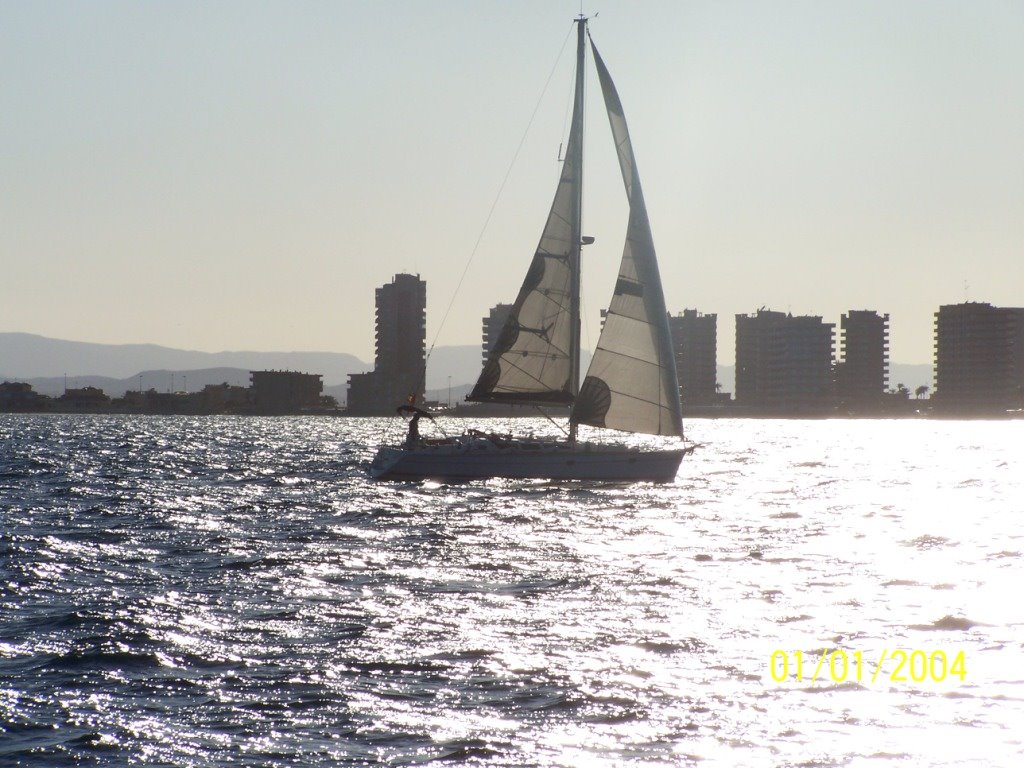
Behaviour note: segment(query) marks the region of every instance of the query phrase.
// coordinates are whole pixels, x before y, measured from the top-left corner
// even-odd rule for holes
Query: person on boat
[[[419,421],[421,417],[426,416],[429,420],[433,418],[429,413],[412,405],[403,405],[398,407],[397,412],[402,415],[408,413],[412,414],[408,427],[408,433],[405,441],[403,445],[404,448],[412,448],[421,445],[421,439],[419,431]]]

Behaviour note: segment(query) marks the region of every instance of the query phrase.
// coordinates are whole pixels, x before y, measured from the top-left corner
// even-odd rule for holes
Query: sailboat
[[[459,437],[421,440],[415,427],[404,445],[382,446],[371,463],[370,474],[376,478],[464,480],[490,477],[627,481],[672,481],[683,457],[696,447],[684,442],[670,449],[648,450],[630,446],[578,441],[578,425],[683,438],[679,389],[665,303],[649,221],[621,101],[597,48],[590,42],[629,204],[629,218],[620,268],[599,341],[586,375],[580,385],[580,269],[582,248],[594,240],[582,235],[584,69],[588,34],[586,17],[577,18],[577,58],[573,114],[561,174],[547,221],[523,284],[468,401],[570,407],[568,439],[519,438],[470,430]]]

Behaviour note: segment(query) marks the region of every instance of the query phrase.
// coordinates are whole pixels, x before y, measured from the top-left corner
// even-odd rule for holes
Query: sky
[[[373,360],[373,290],[400,272],[419,273],[428,283],[428,344],[480,344],[481,318],[492,304],[513,301],[540,236],[559,173],[558,147],[566,138],[574,62],[571,31],[579,0],[326,2],[0,2],[0,329],[99,343],[152,343],[197,350],[338,351]],[[926,1],[586,0],[593,35],[622,97],[646,197],[669,309],[718,314],[719,362],[732,364],[734,315],[763,307],[838,321],[849,308],[889,312],[892,362],[930,363],[937,306],[969,300],[1024,307],[1024,2],[1017,0]],[[597,239],[584,253],[584,346],[596,345],[600,310],[611,296],[625,229],[625,197],[590,62],[584,231]]]

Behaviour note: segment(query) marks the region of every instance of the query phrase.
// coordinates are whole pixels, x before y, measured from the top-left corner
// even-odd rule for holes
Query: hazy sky
[[[374,289],[400,271],[419,272],[428,282],[428,343],[432,341],[553,65],[554,76],[438,343],[479,344],[481,317],[492,303],[513,300],[539,237],[558,175],[557,150],[565,138],[573,65],[571,28],[578,1],[509,2],[15,2],[0,0],[0,329],[94,342],[148,342],[209,351],[232,349],[347,351],[372,360]],[[893,362],[932,362],[932,315],[939,305],[969,299],[1024,307],[1024,0],[774,2],[587,0],[592,33],[620,90],[633,137],[670,309],[694,308],[719,315],[719,361],[733,361],[733,315],[765,307],[837,320],[851,307],[889,312]],[[598,239],[585,253],[586,346],[596,343],[597,313],[610,296],[625,231],[624,195],[591,63],[584,231]]]

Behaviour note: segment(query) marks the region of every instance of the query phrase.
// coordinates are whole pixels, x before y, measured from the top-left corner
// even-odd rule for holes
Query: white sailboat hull
[[[537,441],[512,441],[506,445],[496,445],[485,440],[465,441],[456,440],[437,445],[418,446],[411,448],[385,446],[380,448],[370,467],[371,476],[381,479],[408,480],[431,479],[455,481],[489,478],[669,482],[675,478],[682,458],[693,449],[693,445],[671,450],[645,451],[630,447],[580,443],[574,444]]]
[[[682,459],[694,446],[648,451],[623,446],[577,443],[577,425],[670,437],[683,437],[679,386],[668,318],[649,220],[621,100],[595,47],[593,52],[630,211],[619,271],[603,329],[585,378],[580,382],[580,335],[581,319],[580,268],[582,246],[594,240],[582,234],[583,135],[586,17],[577,17],[577,62],[573,112],[564,160],[550,211],[523,283],[497,338],[489,346],[485,366],[468,400],[508,404],[571,405],[569,442],[517,438],[474,431],[456,439],[420,440],[416,421],[412,421],[406,445],[381,447],[370,466],[374,478],[464,480],[483,478],[669,482],[675,478]],[[402,406],[399,412],[430,416],[410,406]]]

